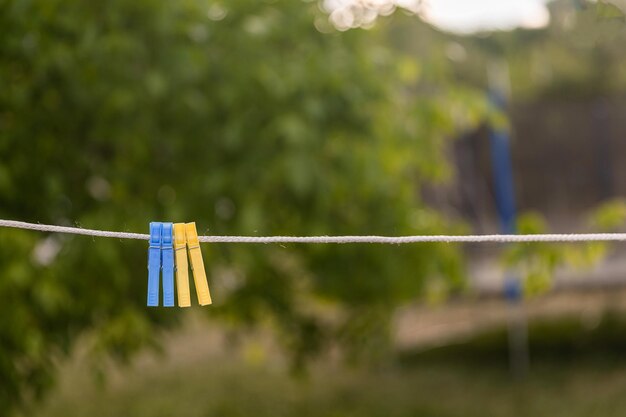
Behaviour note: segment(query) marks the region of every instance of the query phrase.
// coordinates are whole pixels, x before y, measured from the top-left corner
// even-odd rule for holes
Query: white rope
[[[312,236],[308,237],[288,236],[268,236],[264,237],[246,236],[199,236],[200,242],[213,243],[333,243],[341,244],[352,243],[389,244],[423,243],[432,242],[459,243],[483,243],[487,242],[500,243],[556,242],[626,241],[626,233],[595,233],[593,234],[543,234],[521,235],[446,235],[412,236],[391,237],[385,236]],[[105,231],[62,226],[39,224],[0,219],[0,227],[15,228],[48,232],[63,233],[112,238],[148,240],[149,234]]]

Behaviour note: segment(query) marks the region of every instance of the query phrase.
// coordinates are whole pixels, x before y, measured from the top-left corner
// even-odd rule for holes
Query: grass
[[[96,384],[78,359],[64,367],[60,387],[35,415],[45,417],[104,416],[176,416],[180,417],[237,416],[279,417],[284,416],[390,416],[469,416],[551,416],[626,416],[626,349],[622,349],[626,333],[626,322],[609,317],[592,329],[584,329],[573,320],[536,324],[530,330],[533,361],[531,374],[523,381],[513,381],[506,367],[506,334],[499,330],[480,335],[466,343],[426,352],[403,354],[394,365],[379,369],[346,368],[332,363],[316,363],[307,378],[294,378],[280,359],[270,358],[253,336],[243,349],[217,349],[209,334],[200,339],[183,334],[173,338],[168,356],[144,358],[130,368],[112,369],[106,384]]]

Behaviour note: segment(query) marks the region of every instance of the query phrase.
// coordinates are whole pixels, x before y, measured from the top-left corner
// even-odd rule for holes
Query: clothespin
[[[162,267],[163,289],[163,305],[166,307],[174,307],[175,304],[174,299],[174,261],[173,238],[173,227],[172,223],[162,223],[162,248],[161,252],[162,256]]]
[[[186,251],[186,242],[185,223],[174,223],[174,246],[176,266],[176,281],[178,297],[178,303],[179,307],[191,307],[190,296],[190,292],[188,270],[188,261]]]
[[[205,271],[195,223],[186,223],[185,228],[188,250],[198,299],[200,305],[208,305],[212,303]]]
[[[147,306],[159,306],[159,279],[161,267],[161,252],[162,226],[160,222],[150,222],[150,236],[148,254],[148,281],[147,302]]]

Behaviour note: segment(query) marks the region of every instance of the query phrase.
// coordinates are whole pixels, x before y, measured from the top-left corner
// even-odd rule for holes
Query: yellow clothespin
[[[194,279],[198,300],[200,305],[208,305],[212,303],[205,271],[195,223],[186,223],[185,228],[190,261]]]
[[[174,226],[174,247],[176,266],[176,279],[178,299],[178,303],[179,307],[191,307],[188,269],[188,262],[186,252],[186,241],[185,223],[176,223]]]

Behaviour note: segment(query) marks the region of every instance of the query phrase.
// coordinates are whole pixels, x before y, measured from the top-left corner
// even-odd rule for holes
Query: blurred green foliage
[[[606,242],[590,242],[570,244],[536,242],[532,243],[511,245],[503,254],[503,265],[509,270],[513,271],[523,279],[523,284],[526,296],[530,296],[544,293],[552,288],[554,273],[558,267],[568,267],[582,269],[589,268],[595,265],[610,253],[611,245]],[[588,225],[590,233],[604,233],[617,232],[626,222],[626,203],[623,199],[608,200],[596,208],[589,214]],[[536,234],[549,233],[549,229],[541,215],[532,212],[523,214],[519,217],[517,226],[520,234]]]
[[[452,44],[452,52],[460,48],[462,54],[456,53],[455,75],[458,79],[475,86],[485,87],[489,84],[488,77],[489,68],[494,62],[505,61],[510,71],[510,82],[513,100],[519,101],[551,98],[574,99],[623,94],[626,90],[626,79],[624,68],[626,60],[626,26],[624,22],[625,3],[621,0],[612,2],[589,0],[555,0],[547,3],[551,16],[551,21],[547,27],[534,30],[521,29],[505,32],[486,33],[480,36],[458,37]]]
[[[225,2],[189,0],[166,2],[152,0],[93,2],[70,0],[0,0],[0,217],[111,230],[146,231],[149,220],[197,221],[201,233],[259,235],[387,234],[392,235],[451,233],[460,229],[423,205],[418,193],[420,185],[449,176],[443,150],[456,128],[480,120],[487,106],[470,91],[452,86],[450,64],[436,44],[422,40],[421,55],[410,49],[388,47],[394,38],[389,21],[370,31],[335,32],[315,2],[240,0]],[[76,338],[87,333],[94,339],[93,351],[111,353],[121,361],[155,339],[157,327],[176,324],[178,312],[145,308],[146,245],[141,242],[54,235],[4,229],[0,231],[0,387],[0,409],[6,410],[40,395],[53,381],[54,360],[68,354]],[[462,287],[461,257],[456,248],[447,245],[385,246],[268,246],[204,245],[204,253],[216,304],[205,313],[247,325],[268,321],[282,333],[297,365],[335,339],[359,352],[367,335],[379,334],[378,349],[383,353],[392,306],[423,294],[426,282],[440,281],[447,289]],[[401,16],[402,28],[419,24],[417,19]],[[325,312],[336,307],[343,312],[326,321]]]

